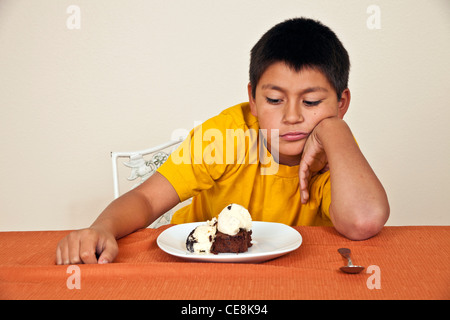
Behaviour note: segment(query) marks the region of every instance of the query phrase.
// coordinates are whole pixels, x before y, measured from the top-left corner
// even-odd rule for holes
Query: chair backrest
[[[134,188],[141,184],[147,179],[166,161],[169,156],[181,143],[185,137],[181,137],[177,140],[173,140],[154,147],[142,150],[125,152],[111,152],[113,175],[114,199],[118,198],[121,194],[120,190],[118,160],[120,157],[129,160],[122,163],[127,167],[130,168],[131,172],[127,179],[129,181],[137,180],[135,184],[130,189]],[[150,227],[155,228],[170,223],[170,219],[174,211],[170,210],[155,221]]]

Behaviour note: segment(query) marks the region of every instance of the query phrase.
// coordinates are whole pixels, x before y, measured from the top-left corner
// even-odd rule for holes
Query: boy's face
[[[269,151],[274,152],[270,143],[278,138],[279,163],[287,165],[298,165],[307,138],[321,120],[331,117],[343,117],[348,108],[350,97],[349,89],[344,90],[341,100],[337,101],[337,94],[324,75],[319,71],[307,68],[297,72],[290,68],[284,62],[277,62],[268,67],[261,77],[256,87],[255,98],[252,97],[250,83],[248,87],[250,105],[252,114],[258,118],[260,129],[267,129],[267,135],[266,140]],[[271,129],[279,129],[278,137],[271,137]]]

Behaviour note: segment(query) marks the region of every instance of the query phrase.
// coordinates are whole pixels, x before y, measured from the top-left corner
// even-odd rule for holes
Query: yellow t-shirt
[[[330,179],[329,171],[314,177],[310,183],[310,200],[305,204],[301,204],[299,188],[299,166],[287,166],[276,163],[264,145],[257,118],[252,115],[248,103],[243,103],[227,109],[192,130],[189,136],[158,170],[173,186],[181,201],[193,197],[191,204],[178,210],[173,216],[171,222],[175,224],[209,220],[217,216],[226,205],[236,202],[248,209],[254,221],[280,222],[289,225],[332,225],[329,215],[329,207],[331,202]]]

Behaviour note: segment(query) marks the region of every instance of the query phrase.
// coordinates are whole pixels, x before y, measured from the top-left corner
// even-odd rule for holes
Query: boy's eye
[[[322,100],[312,101],[308,101],[304,100],[303,102],[306,106],[313,107],[311,106],[316,106],[322,102]]]
[[[272,99],[268,97],[266,97],[266,101],[270,104],[279,104],[283,101],[280,99]]]

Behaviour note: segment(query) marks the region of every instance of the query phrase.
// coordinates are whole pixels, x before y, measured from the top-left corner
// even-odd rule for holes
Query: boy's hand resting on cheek
[[[309,183],[312,177],[314,177],[316,174],[325,172],[329,170],[327,156],[317,134],[317,125],[311,133],[307,139],[303,150],[299,168],[299,176],[300,186],[301,200],[303,204],[307,203],[309,199]]]
[[[337,231],[352,240],[363,240],[373,236],[379,232],[389,216],[389,204],[383,187],[360,150],[347,124],[338,117],[330,117],[322,120],[316,125],[307,139],[303,150],[299,168],[300,184],[300,190],[303,204],[309,200],[309,184],[313,176],[329,168],[330,172],[331,190],[330,219]]]
[[[78,264],[82,263],[89,264],[93,264],[97,263],[102,264],[112,262],[117,255],[118,251],[118,247],[116,239],[111,233],[100,228],[93,227],[89,228],[73,231],[58,243],[56,251],[56,264]],[[96,253],[98,256],[98,261]]]

